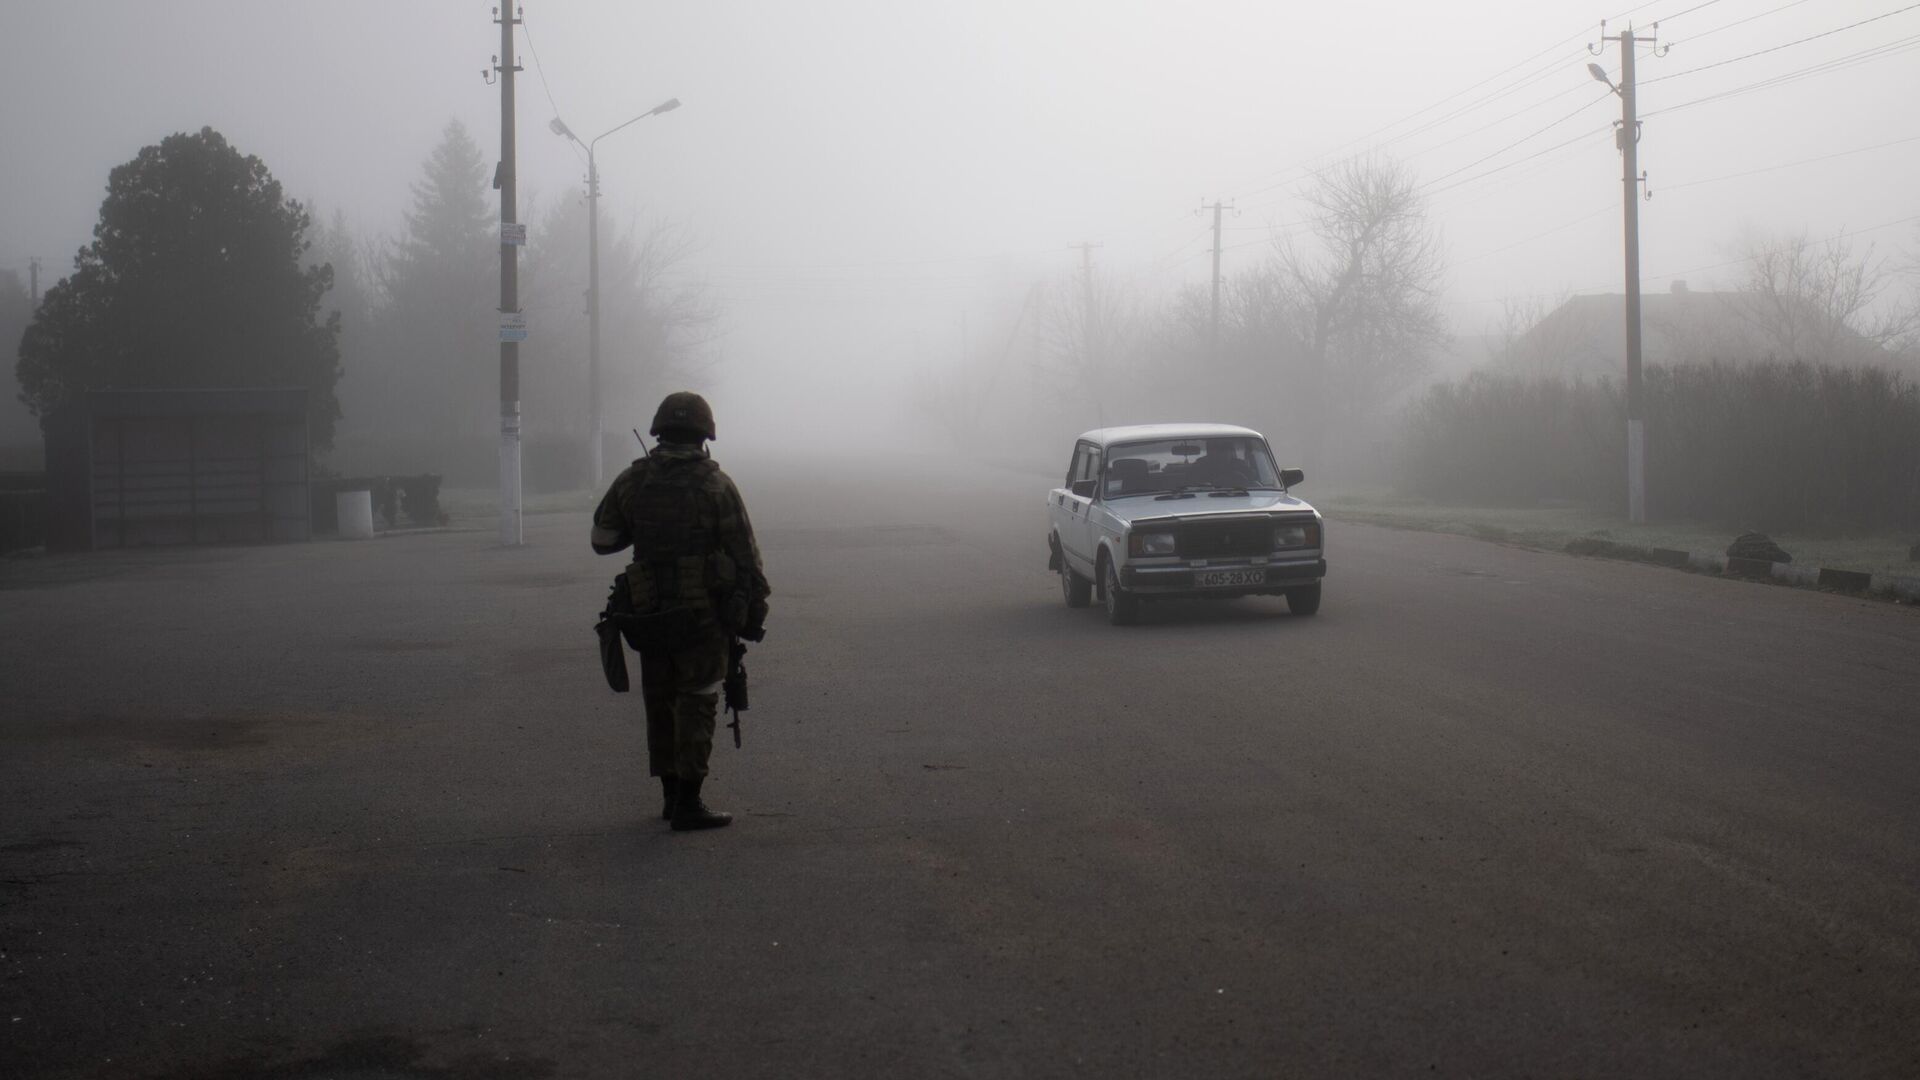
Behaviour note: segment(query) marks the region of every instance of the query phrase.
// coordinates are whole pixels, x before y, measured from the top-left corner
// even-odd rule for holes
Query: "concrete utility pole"
[[[519,362],[518,347],[527,334],[517,295],[517,252],[525,234],[517,224],[514,74],[521,69],[514,63],[514,26],[520,22],[511,9],[493,9],[501,34],[500,54],[494,61],[501,91],[501,155],[495,182],[501,193],[500,294],[500,542],[513,547],[522,543]]]
[[[37,310],[39,301],[39,287],[38,283],[41,261],[38,256],[29,256],[30,294],[31,308]]]
[[[1202,203],[1200,211],[1211,210],[1213,239],[1212,256],[1212,282],[1209,351],[1217,359],[1218,351],[1220,312],[1222,236],[1222,211],[1234,209],[1231,205],[1217,201],[1210,205]]]
[[[589,491],[598,494],[602,484],[604,463],[601,409],[600,405],[601,363],[601,310],[599,277],[598,208],[600,184],[594,147],[590,145],[588,151],[589,275],[587,302],[589,321],[589,355],[587,392],[589,416]]]
[[[1620,85],[1612,87],[1622,101],[1622,119],[1615,135],[1623,160],[1623,181],[1625,273],[1625,323],[1627,386],[1627,455],[1629,518],[1633,524],[1646,523],[1645,450],[1645,408],[1642,375],[1642,333],[1638,206],[1646,176],[1638,167],[1637,146],[1640,135],[1636,98],[1635,51],[1637,44],[1655,44],[1655,34],[1637,38],[1631,27],[1611,37],[1605,35],[1603,22],[1602,45],[1589,51],[1598,55],[1606,41],[1617,42],[1621,57]],[[1595,79],[1612,84],[1598,65],[1588,64]]]

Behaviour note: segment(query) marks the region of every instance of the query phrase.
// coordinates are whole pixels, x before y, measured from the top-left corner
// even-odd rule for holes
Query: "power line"
[[[1662,17],[1661,22],[1667,22],[1687,15],[1720,2],[1720,0],[1702,0],[1704,1],[1672,15]]]
[[[1576,117],[1612,95],[1611,90],[1581,105],[1582,106],[1517,140],[1465,165],[1427,181],[1420,186],[1424,189],[1473,168],[1513,149]],[[1516,164],[1531,158],[1523,158],[1509,164]],[[1481,175],[1492,175],[1492,171]]]
[[[1648,112],[1643,117],[1649,117],[1738,96],[1758,90],[1844,69],[1897,53],[1908,51],[1920,42],[1920,35],[1912,35],[1894,42],[1874,47],[1747,84]]]
[[[528,50],[533,60],[535,69],[545,95],[556,118],[561,113],[550,87],[538,54],[531,37],[530,30],[522,15],[520,22],[521,32],[527,43]],[[586,160],[579,147],[572,139],[567,139],[567,144],[584,165]]]
[[[1809,238],[1795,245],[1796,251],[1817,242],[1827,242],[1855,237],[1920,221],[1920,215],[1913,215],[1877,225],[1840,233],[1830,237]],[[1682,277],[1687,275],[1744,264],[1750,261],[1747,256],[1670,272],[1646,275],[1649,279],[1662,279]],[[1588,293],[1607,288],[1609,283],[1584,287],[1573,292],[1577,293]]]
[[[1583,85],[1577,83],[1524,108],[1511,113],[1416,152],[1408,156],[1409,160],[1453,144],[1530,112],[1552,102],[1584,89]]]
[[[1920,134],[1881,143],[1744,171],[1675,184],[1663,185],[1660,190],[1664,193],[1686,188],[1756,175],[1857,154],[1912,142],[1920,141]]]
[[[1295,181],[1289,174],[1308,169],[1313,162],[1332,159],[1347,149],[1365,143],[1383,133],[1408,122],[1535,62],[1538,58],[1561,48],[1569,39],[1565,39],[1481,81],[1367,133],[1324,152],[1273,172],[1268,175],[1288,177],[1266,186],[1240,191],[1237,197],[1249,197],[1267,192]],[[1476,106],[1478,101],[1441,119],[1442,122]],[[1523,82],[1535,76],[1531,75],[1523,77]]]
[[[1525,245],[1558,233],[1599,216],[1613,212],[1618,208],[1613,203],[1609,204],[1579,217],[1505,245],[1454,261],[1455,266],[1466,264]]]
[[[1768,10],[1712,28],[1686,38],[1679,39],[1669,44],[1669,48],[1685,43],[1695,41],[1734,27],[1804,4],[1810,0],[1791,0],[1789,2]]]
[[[1642,81],[1642,85],[1668,80],[1736,63],[1837,34],[1920,8],[1920,3],[1916,3],[1846,25],[1724,60],[1660,76]]]
[[[1492,75],[1365,134],[1289,166],[1270,172],[1268,177],[1285,177],[1265,186],[1235,191],[1234,195],[1240,199],[1262,194],[1298,180],[1288,174],[1308,171],[1314,163],[1335,160],[1355,155],[1342,155],[1343,151],[1367,142],[1382,134],[1450,103],[1531,64],[1568,44],[1581,41],[1589,31],[1584,30],[1565,37]],[[1384,146],[1422,132],[1525,87],[1557,69],[1562,57],[1500,90],[1469,103],[1444,117],[1412,132],[1405,133],[1379,145]],[[1607,21],[1617,21],[1657,5],[1662,0],[1648,0],[1616,14]]]

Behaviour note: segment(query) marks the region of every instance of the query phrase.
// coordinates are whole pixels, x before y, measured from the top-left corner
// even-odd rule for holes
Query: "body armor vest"
[[[626,571],[635,615],[672,615],[659,621],[660,636],[681,641],[712,633],[741,621],[734,617],[736,570],[731,559],[717,549],[716,525],[704,494],[709,477],[716,467],[709,460],[648,463],[639,481],[628,490],[622,508],[633,541],[634,559]]]

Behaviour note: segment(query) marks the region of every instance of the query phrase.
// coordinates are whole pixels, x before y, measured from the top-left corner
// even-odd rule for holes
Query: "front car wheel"
[[[1120,587],[1114,562],[1109,559],[1102,562],[1102,598],[1109,623],[1113,625],[1130,625],[1137,620],[1139,599],[1125,593]]]
[[[1322,582],[1316,582],[1311,585],[1285,589],[1285,594],[1290,612],[1296,616],[1311,616],[1318,612],[1321,603],[1322,589]]]

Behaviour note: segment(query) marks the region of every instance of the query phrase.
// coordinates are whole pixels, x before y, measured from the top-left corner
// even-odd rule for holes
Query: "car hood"
[[[1303,499],[1275,492],[1254,492],[1249,494],[1216,497],[1201,493],[1190,499],[1160,500],[1145,495],[1121,498],[1104,502],[1105,509],[1115,517],[1129,524],[1161,520],[1190,520],[1250,513],[1313,512],[1313,507]]]

